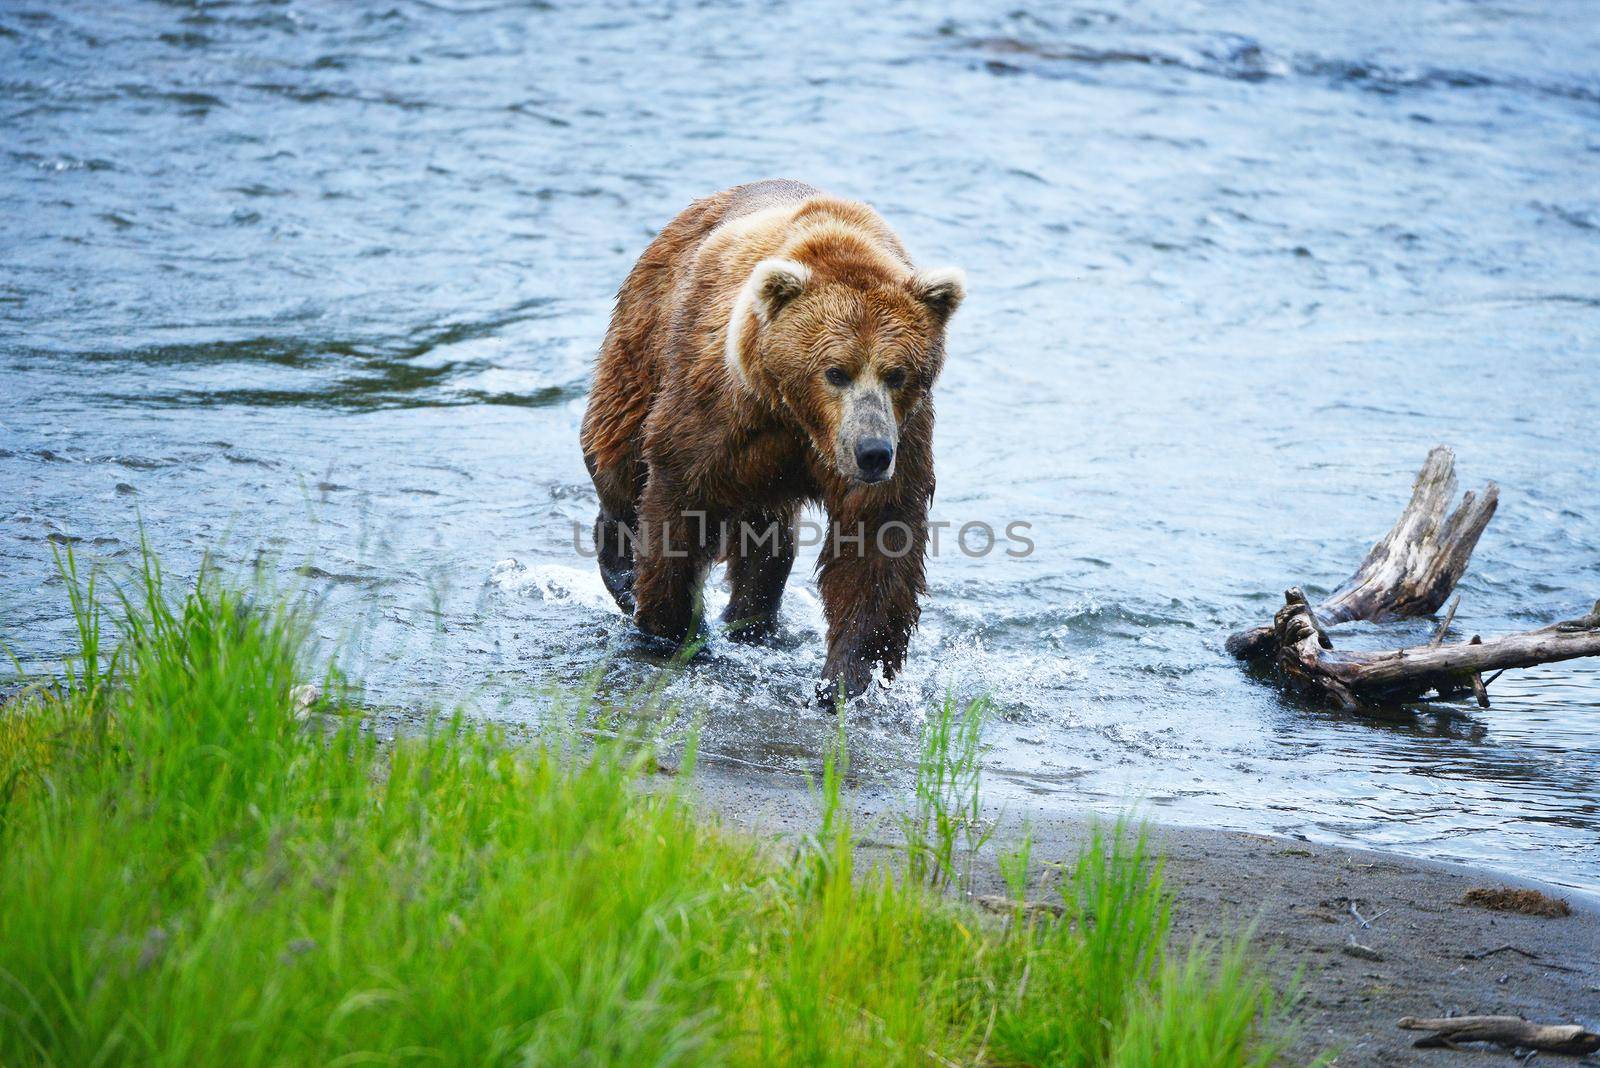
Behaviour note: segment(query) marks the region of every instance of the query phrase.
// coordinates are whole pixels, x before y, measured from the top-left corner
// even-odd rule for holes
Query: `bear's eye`
[[[828,383],[836,387],[843,387],[850,384],[850,377],[846,371],[839,367],[829,367],[825,373],[825,378]]]
[[[883,379],[885,385],[891,389],[897,390],[903,387],[906,382],[906,372],[902,369],[896,369],[889,372]]]

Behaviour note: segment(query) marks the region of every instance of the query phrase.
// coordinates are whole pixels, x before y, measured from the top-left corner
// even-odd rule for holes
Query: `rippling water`
[[[1585,2],[1144,3],[993,10],[983,3],[804,4],[602,5],[476,2],[4,2],[0,29],[0,623],[24,664],[42,669],[69,646],[51,542],[117,567],[135,554],[140,526],[175,570],[214,547],[234,567],[263,560],[323,601],[322,632],[392,709],[459,694],[489,717],[535,719],[549,680],[641,686],[660,668],[613,609],[571,534],[596,508],[576,444],[586,380],[616,286],[655,230],[693,197],[759,176],[789,175],[874,202],[923,262],[963,264],[972,293],[953,325],[940,399],[938,520],[1031,521],[1037,550],[1025,560],[940,555],[907,678],[850,714],[859,766],[893,775],[909,754],[923,707],[945,691],[994,694],[1004,714],[988,731],[990,783],[1016,809],[1140,804],[1155,817],[1382,845],[1600,888],[1600,670],[1564,664],[1501,679],[1494,707],[1359,717],[1305,709],[1243,674],[1221,651],[1226,631],[1265,617],[1290,582],[1322,590],[1340,581],[1396,515],[1429,445],[1454,443],[1465,484],[1499,479],[1503,501],[1464,583],[1459,628],[1489,634],[1579,615],[1600,593],[1594,353],[1600,324],[1600,21]],[[835,725],[802,703],[822,665],[821,616],[806,568],[797,568],[776,650],[714,645],[669,689],[701,712],[710,752],[770,768],[806,766]]]

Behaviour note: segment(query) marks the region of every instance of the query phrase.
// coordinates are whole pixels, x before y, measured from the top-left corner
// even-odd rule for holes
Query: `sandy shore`
[[[1236,931],[1254,922],[1256,952],[1285,987],[1298,972],[1301,987],[1300,1036],[1290,1063],[1307,1063],[1328,1052],[1338,1066],[1508,1062],[1501,1051],[1415,1050],[1415,1035],[1396,1028],[1398,1017],[1512,1013],[1542,1022],[1600,1023],[1600,910],[1595,899],[1523,881],[1569,902],[1572,914],[1556,919],[1496,911],[1462,903],[1470,888],[1514,885],[1498,873],[1255,834],[1157,826],[1153,834],[1167,861],[1167,882],[1176,894],[1174,937]],[[731,825],[762,837],[785,838],[815,829],[816,805],[803,782],[701,764],[694,787],[703,802]],[[865,860],[893,859],[902,794],[865,782],[849,792]],[[1058,863],[1073,859],[1087,830],[1082,819],[1029,815],[1041,885]],[[973,891],[978,896],[1004,893],[991,858],[979,858]],[[1544,1055],[1539,1063],[1598,1063]],[[1017,830],[1006,820],[996,839]]]

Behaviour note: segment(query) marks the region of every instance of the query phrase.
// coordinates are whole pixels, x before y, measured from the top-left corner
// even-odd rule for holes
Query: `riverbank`
[[[523,741],[457,716],[382,742],[355,695],[331,673],[320,690],[307,684],[307,619],[202,579],[183,597],[168,596],[149,557],[140,582],[119,590],[115,642],[94,587],[66,553],[62,567],[78,623],[79,647],[56,678],[34,680],[0,708],[0,1064],[174,1065],[401,1064],[888,1066],[971,1064],[1265,1068],[1280,1047],[1285,1007],[1237,936],[1189,946],[1169,943],[1171,900],[1145,838],[1119,830],[1086,842],[1070,868],[1049,874],[1061,915],[1040,917],[1024,908],[1028,860],[1010,868],[1018,897],[992,915],[940,893],[954,870],[949,829],[975,794],[979,713],[946,705],[926,736],[917,809],[928,835],[880,866],[859,852],[843,789],[844,753],[825,760],[816,818],[798,848],[780,851],[705,818],[689,775],[642,789],[659,761],[647,740],[605,735],[630,715],[579,695],[558,699],[550,727]]]
[[[1515,882],[1496,872],[1257,834],[1158,825],[1152,828],[1152,845],[1165,859],[1166,883],[1175,896],[1173,944],[1253,926],[1252,950],[1282,990],[1299,983],[1298,1036],[1284,1063],[1309,1064],[1318,1054],[1335,1053],[1338,1066],[1453,1065],[1501,1055],[1414,1049],[1416,1034],[1396,1028],[1399,1017],[1506,1013],[1544,1022],[1600,1022],[1600,904],[1593,897],[1534,882]],[[769,840],[802,836],[815,818],[815,802],[802,781],[702,765],[695,773],[699,801],[733,826]],[[888,788],[863,783],[852,795],[864,859],[889,861],[900,848],[897,820],[901,796]],[[1028,826],[1040,879],[1047,879],[1078,854],[1092,826],[1081,819],[1039,815]],[[1554,918],[1490,910],[1463,901],[1473,888],[1530,887],[1569,905],[1571,914]],[[1007,890],[989,849],[974,869],[973,897],[1002,897]],[[996,837],[1002,851],[1014,845],[1023,828],[1015,815],[1003,818]],[[1046,885],[1032,886],[1029,897],[1048,900]]]

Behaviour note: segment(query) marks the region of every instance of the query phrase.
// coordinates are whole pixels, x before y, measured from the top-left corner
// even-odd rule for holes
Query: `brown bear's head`
[[[771,258],[757,264],[734,305],[727,342],[726,359],[735,378],[778,410],[789,412],[805,429],[818,453],[833,460],[843,478],[868,485],[893,478],[900,431],[907,418],[925,402],[944,361],[944,325],[965,296],[963,272],[955,268],[923,270],[899,280],[883,275],[841,275],[785,258]]]

